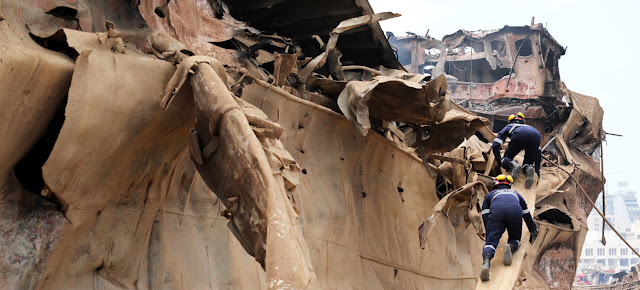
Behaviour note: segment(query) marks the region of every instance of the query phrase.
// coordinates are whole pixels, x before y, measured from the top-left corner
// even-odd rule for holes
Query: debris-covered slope
[[[453,101],[457,96],[444,75],[433,77],[404,71],[377,22],[399,16],[389,12],[374,14],[366,1],[268,1],[264,2],[187,0],[95,1],[28,1],[0,0],[0,114],[0,232],[0,284],[13,288],[80,288],[84,289],[175,288],[191,289],[214,288],[474,288],[479,271],[483,233],[478,204],[491,185],[489,174],[496,174],[486,141],[493,139],[489,121]],[[548,215],[549,228],[556,230],[531,247],[538,254],[526,256],[524,275],[541,285],[552,285],[558,278],[543,277],[548,268],[557,273],[562,252],[578,253],[585,229],[580,221],[589,208],[576,193],[568,205],[558,200],[558,193],[576,192],[564,174],[547,165],[537,192],[537,213],[554,209],[568,215],[574,226],[569,230],[555,224],[555,215]],[[594,198],[602,184],[596,164],[584,154],[593,154],[601,137],[601,113],[590,98],[564,90],[568,113],[554,124],[555,135],[544,149],[548,156],[578,178]]]
[[[602,124],[603,112],[597,99],[570,91],[560,80],[558,60],[566,51],[541,24],[517,27],[506,26],[502,29],[470,32],[463,30],[444,36],[442,40],[411,34],[399,37],[391,36],[390,43],[397,47],[400,60],[413,73],[428,73],[446,78],[450,89],[451,99],[463,107],[492,121],[491,131],[497,132],[506,125],[508,116],[520,112],[524,113],[528,123],[542,133],[543,165],[540,182],[537,187],[535,215],[541,230],[541,241],[536,242],[526,257],[524,271],[517,284],[524,287],[545,286],[567,288],[571,286],[580,252],[587,229],[586,218],[592,208],[587,198],[595,200],[602,189],[604,181],[600,169],[600,148],[604,135]],[[494,163],[488,147],[477,147],[485,154],[470,158],[476,170],[482,169],[487,162]],[[497,168],[489,166],[483,172],[497,174]],[[485,132],[481,135],[488,141],[493,140],[493,134]],[[571,173],[575,181],[567,173]]]

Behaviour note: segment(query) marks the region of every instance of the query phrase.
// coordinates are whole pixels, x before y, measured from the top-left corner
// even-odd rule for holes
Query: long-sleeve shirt
[[[500,151],[501,147],[508,137],[511,141],[510,146],[515,146],[519,149],[514,153],[516,154],[527,146],[529,142],[533,143],[533,140],[537,140],[537,151],[534,160],[532,160],[536,172],[539,174],[541,161],[540,138],[540,133],[534,128],[526,124],[514,123],[509,123],[499,132],[492,145],[492,149],[497,161],[501,163],[502,157]],[[513,159],[513,156],[509,157]]]
[[[485,197],[482,208],[482,214],[484,223],[486,228],[489,214],[493,212],[497,216],[516,216],[519,218],[523,218],[530,232],[537,232],[537,226],[533,220],[530,212],[524,199],[517,191],[506,188],[498,189],[492,191]]]

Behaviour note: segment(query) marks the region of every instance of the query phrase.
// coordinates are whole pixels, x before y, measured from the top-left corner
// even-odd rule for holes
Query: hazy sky
[[[472,30],[501,28],[505,25],[515,26],[530,25],[532,15],[537,23],[544,23],[551,34],[559,43],[567,48],[566,54],[561,57],[559,65],[561,78],[570,90],[598,98],[604,110],[604,130],[611,133],[623,134],[624,137],[608,136],[604,149],[605,175],[608,179],[607,189],[611,192],[615,191],[617,180],[628,180],[630,187],[640,190],[640,94],[636,84],[640,85],[640,38],[637,32],[640,28],[640,1],[624,0],[598,1],[558,0],[518,1],[480,1],[460,0],[456,1],[380,0],[369,0],[375,12],[392,11],[403,15],[400,17],[380,22],[384,31],[391,31],[397,36],[404,36],[407,30],[423,36],[429,29],[429,35],[439,39],[460,29]]]

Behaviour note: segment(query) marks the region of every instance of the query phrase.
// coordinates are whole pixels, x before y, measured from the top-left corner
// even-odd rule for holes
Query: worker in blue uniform
[[[511,184],[514,182],[511,176],[500,175],[496,177],[494,190],[485,196],[482,208],[482,215],[484,224],[486,231],[486,242],[482,252],[483,258],[483,266],[481,272],[481,280],[485,281],[489,280],[489,274],[490,262],[494,255],[500,239],[506,229],[508,233],[508,242],[504,246],[504,252],[503,263],[507,266],[511,265],[512,261],[512,253],[519,249],[522,230],[522,220],[524,219],[530,233],[529,243],[533,243],[538,235],[538,230],[525,201],[519,193],[511,189]]]
[[[534,172],[540,176],[541,150],[540,149],[541,136],[537,129],[525,124],[525,119],[522,113],[519,111],[517,115],[511,115],[508,119],[509,123],[499,132],[492,145],[493,152],[496,158],[500,162],[501,166],[507,170],[511,170],[511,175],[515,181],[520,173],[523,170],[526,174],[525,187],[530,188],[534,182]],[[525,151],[523,166],[512,159],[523,150]],[[506,138],[510,138],[509,144],[505,152],[505,156],[501,158],[500,150]]]

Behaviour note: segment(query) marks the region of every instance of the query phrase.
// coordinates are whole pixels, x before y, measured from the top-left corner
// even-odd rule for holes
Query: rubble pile
[[[367,1],[335,0],[326,1],[158,0],[125,1],[63,0],[31,1],[0,0],[0,218],[0,284],[13,288],[80,288],[84,289],[159,288],[425,288],[474,288],[479,272],[484,233],[477,202],[491,189],[491,176],[499,172],[488,145],[495,136],[492,131],[508,112],[539,104],[535,127],[552,128],[546,131],[544,155],[579,180],[595,200],[603,182],[595,160],[602,137],[602,111],[593,98],[573,93],[560,84],[556,88],[532,81],[541,75],[533,74],[525,94],[520,90],[526,68],[505,51],[486,67],[495,70],[516,62],[514,79],[486,89],[501,92],[488,97],[460,93],[477,86],[475,77],[444,70],[448,53],[419,58],[436,64],[429,75],[402,67],[405,51],[391,47],[377,22],[400,15],[388,12],[374,13]],[[535,198],[542,237],[525,259],[522,274],[504,287],[564,285],[564,275],[576,269],[566,260],[576,259],[586,232],[585,220],[590,208],[565,173],[550,163],[544,165]],[[451,65],[466,58],[466,45],[479,51],[478,36],[462,31],[439,42],[428,37],[428,45],[457,55]],[[548,37],[543,27],[517,28],[529,38]],[[555,78],[559,52],[554,45],[554,67],[543,73]],[[485,48],[501,37],[482,39]],[[498,113],[492,109],[496,102],[505,108]]]
[[[449,86],[451,100],[468,110],[491,120],[492,126],[475,134],[483,141],[471,138],[461,145],[465,153],[458,156],[471,162],[470,168],[485,175],[496,176],[500,172],[485,141],[491,142],[495,136],[489,131],[497,132],[505,126],[509,115],[524,112],[528,124],[536,128],[542,135],[543,165],[535,196],[535,215],[541,230],[543,242],[535,244],[526,257],[524,272],[518,282],[527,287],[550,285],[561,288],[570,288],[583,242],[587,231],[586,219],[592,207],[577,185],[570,178],[567,171],[577,180],[592,200],[596,200],[602,189],[604,180],[600,169],[601,145],[605,135],[602,126],[603,112],[596,99],[570,91],[560,79],[558,60],[566,51],[540,23],[518,27],[506,26],[502,29],[472,32],[463,30],[445,36],[440,40],[431,37],[412,34],[400,37],[390,35],[390,43],[397,47],[399,60],[411,72],[444,76]],[[445,195],[462,184],[454,185],[452,179],[464,180],[463,169],[457,171],[458,177],[452,176],[452,172],[448,165],[437,187],[439,196]]]

